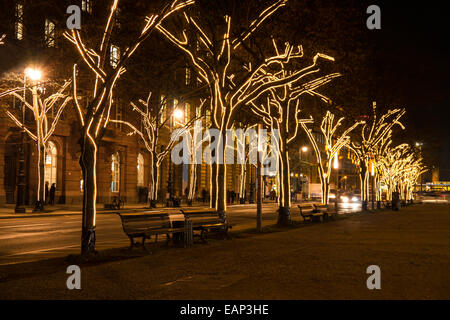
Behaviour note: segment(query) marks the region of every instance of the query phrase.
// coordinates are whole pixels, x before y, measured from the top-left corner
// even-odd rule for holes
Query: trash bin
[[[184,233],[184,243],[185,247],[191,247],[193,244],[193,234],[192,221],[188,218],[187,217],[184,223],[185,230]]]

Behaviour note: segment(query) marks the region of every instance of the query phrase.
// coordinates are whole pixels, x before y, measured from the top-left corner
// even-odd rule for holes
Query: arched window
[[[119,192],[120,180],[120,158],[118,153],[116,153],[112,155],[111,172],[111,191],[114,192]]]
[[[143,155],[139,153],[137,157],[137,186],[144,186],[144,159]]]
[[[52,184],[57,182],[57,150],[56,146],[52,141],[48,142],[48,143],[45,155],[44,174],[44,181],[49,183],[49,188],[50,188]]]

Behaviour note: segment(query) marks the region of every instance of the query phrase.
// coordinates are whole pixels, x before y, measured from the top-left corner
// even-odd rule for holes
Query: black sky
[[[396,93],[407,109],[407,119],[410,131],[414,131],[419,140],[422,135],[426,143],[435,143],[440,144],[439,168],[450,169],[450,123],[449,118],[450,96],[449,92],[450,76],[450,47],[449,43],[450,33],[447,17],[448,13],[443,5],[438,5],[434,2],[391,1],[378,3],[382,13],[382,29],[377,31],[377,56],[376,64],[383,76],[384,83],[379,85],[390,87],[392,91]]]

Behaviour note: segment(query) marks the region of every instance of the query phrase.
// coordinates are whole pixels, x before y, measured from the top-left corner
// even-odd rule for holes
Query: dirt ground
[[[57,259],[35,263],[5,266],[0,268],[0,299],[244,299],[450,299],[450,205],[424,204],[402,208],[399,212],[387,211],[358,214],[325,223],[303,224],[281,231],[273,229],[263,234],[255,234],[251,232],[235,234],[232,240],[212,240],[207,244],[197,244],[190,248],[150,247],[151,254],[143,254],[138,248],[130,252],[125,249],[100,254],[98,261],[87,263],[69,259]],[[79,264],[81,268],[81,290],[67,290],[66,285],[66,269],[69,264]],[[366,286],[367,275],[366,268],[370,265],[378,265],[381,270],[381,290],[368,290]]]

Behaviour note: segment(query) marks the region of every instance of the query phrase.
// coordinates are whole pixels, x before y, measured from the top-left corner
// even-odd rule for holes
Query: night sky
[[[440,145],[440,153],[436,160],[441,170],[441,179],[450,179],[449,174],[445,169],[450,169],[450,125],[448,115],[448,109],[450,105],[450,96],[449,92],[450,76],[449,46],[450,30],[448,22],[448,11],[435,3],[404,1],[390,1],[390,4],[378,3],[382,13],[382,28],[377,37],[378,47],[377,64],[384,76],[385,85],[398,94],[407,109],[409,131],[415,133],[419,140],[423,134],[425,143]]]

